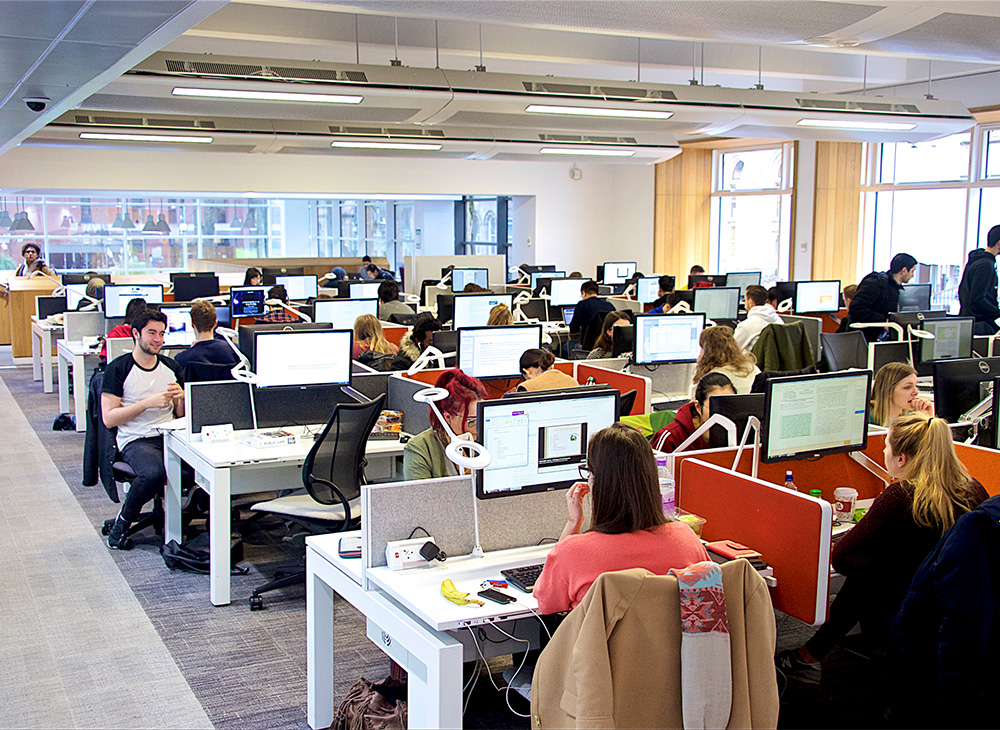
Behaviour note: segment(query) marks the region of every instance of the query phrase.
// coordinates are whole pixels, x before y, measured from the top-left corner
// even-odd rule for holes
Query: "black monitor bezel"
[[[636,314],[634,324],[634,342],[636,345],[633,351],[633,362],[638,365],[656,365],[667,364],[688,363],[697,362],[697,356],[693,358],[689,359],[649,360],[639,360],[637,343],[639,339],[640,320],[663,317],[685,317],[698,316],[702,318],[701,330],[704,331],[706,318],[704,314],[691,312],[692,313],[674,314]]]
[[[208,275],[186,276],[178,277],[171,282],[173,287],[174,300],[178,302],[191,302],[197,299],[205,299],[219,296],[220,292],[220,286],[219,277],[213,273]],[[192,297],[178,297],[178,283],[183,290],[191,282],[202,285],[210,281],[214,281],[214,286],[203,287],[210,293],[204,293],[196,292],[198,296]],[[187,295],[191,292],[183,292]]]
[[[696,284],[703,283],[707,283],[713,286],[725,286],[727,282],[727,274],[688,274],[687,289],[697,289]]]
[[[627,325],[617,325],[612,328],[612,348],[610,357],[621,357],[629,353],[634,352],[635,340],[635,326],[631,324]],[[629,339],[631,342],[631,347],[626,349]],[[618,342],[623,339],[625,342]]]
[[[945,322],[953,323],[961,321],[970,323],[971,333],[969,344],[968,354],[960,353],[958,357],[950,358],[924,359],[924,340],[921,339],[917,354],[915,367],[931,363],[945,361],[952,361],[972,358],[972,346],[975,335],[975,318],[971,316],[963,316],[955,317],[947,316],[942,318],[926,319],[921,320],[919,329],[924,330],[926,329],[924,325],[929,322],[934,324]]]
[[[897,305],[897,311],[905,313],[927,311],[931,310],[932,306],[933,286],[929,283],[904,284],[900,295],[900,299]],[[927,308],[909,309],[902,309],[902,299],[905,292],[915,290],[915,289],[926,290],[927,294],[926,298]],[[923,297],[920,302],[923,303]]]
[[[458,334],[456,346],[456,366],[461,367],[462,357],[462,339],[463,332],[483,331],[496,334],[503,331],[516,330],[521,330],[532,328],[538,331],[538,345],[534,348],[527,349],[537,349],[541,347],[542,335],[542,324],[516,324],[504,326],[468,327],[455,330]],[[468,371],[466,373],[481,380],[506,380],[523,377],[518,364],[518,366],[515,373],[480,376]]]
[[[793,311],[797,314],[826,313],[834,313],[840,310],[840,306],[841,280],[809,280],[807,281],[797,281],[793,282],[795,286],[793,297]],[[800,284],[815,284],[817,283],[836,283],[837,293],[835,300],[834,308],[830,309],[826,309],[798,310],[799,288]]]

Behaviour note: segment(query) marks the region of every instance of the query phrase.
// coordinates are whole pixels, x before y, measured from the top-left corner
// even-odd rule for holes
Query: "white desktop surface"
[[[44,320],[38,321],[36,316],[32,314],[31,323],[31,332],[33,380],[43,380],[43,393],[53,393],[53,385],[52,350],[54,341],[62,338],[63,326],[53,324]]]
[[[470,598],[475,597],[483,581],[489,579],[503,580],[499,570],[542,563],[554,544],[549,544],[489,552],[482,558],[463,556],[450,557],[443,563],[437,563],[432,567],[394,571],[384,566],[367,570],[368,580],[402,605],[434,630],[443,631],[458,629],[468,626],[527,617],[538,608],[537,601],[532,594],[522,592],[513,586],[498,590],[515,598],[517,603],[500,604],[486,600],[484,606],[473,605],[459,606],[444,598],[440,589],[442,580],[451,579],[458,590],[470,593]]]
[[[73,364],[73,398],[74,402],[73,411],[76,421],[76,432],[86,431],[86,411],[88,388],[85,359],[88,356],[99,356],[100,347],[91,348],[84,345],[82,341],[68,341],[63,339],[56,342],[59,395],[59,405],[60,413],[70,412],[69,397],[69,365]]]

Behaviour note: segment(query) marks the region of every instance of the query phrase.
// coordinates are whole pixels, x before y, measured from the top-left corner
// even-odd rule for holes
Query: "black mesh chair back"
[[[618,417],[619,418],[630,415],[634,405],[637,395],[637,390],[634,389],[625,393],[621,394],[619,402]]]
[[[822,359],[825,370],[832,372],[852,368],[866,368],[868,363],[868,343],[863,334],[857,330],[845,333],[821,333],[821,344],[823,351]]]
[[[184,382],[206,382],[235,380],[232,374],[233,364],[222,364],[203,361],[189,361],[185,367],[183,373]]]
[[[413,326],[416,322],[419,316],[414,313],[405,313],[397,312],[389,315],[388,320],[390,323],[408,326]]]
[[[350,501],[359,498],[366,464],[365,451],[369,436],[378,419],[386,396],[381,395],[373,401],[361,404],[336,404],[329,421],[312,448],[303,465],[303,482],[308,492],[317,502],[327,505],[341,504],[345,517],[340,529],[345,529],[352,520]]]

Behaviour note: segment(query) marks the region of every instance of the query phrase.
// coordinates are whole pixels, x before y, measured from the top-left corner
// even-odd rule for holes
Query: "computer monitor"
[[[195,334],[190,315],[191,309],[191,304],[176,304],[166,303],[160,305],[159,310],[168,317],[163,343],[165,347],[188,347],[194,343]]]
[[[653,302],[659,298],[659,277],[644,277],[637,280],[637,286],[636,297],[639,302],[643,304],[648,304]]]
[[[231,310],[230,306],[224,305],[214,305],[216,316],[217,324],[222,326],[229,327],[231,324]]]
[[[68,308],[66,296],[37,296],[35,299],[36,315],[39,320],[43,320],[51,315],[58,314],[65,312]]]
[[[331,330],[333,326],[329,323],[317,323],[295,322],[293,323],[272,323],[245,325],[238,327],[238,349],[250,360],[252,370],[255,363],[255,354],[254,345],[256,332],[287,332],[305,330]]]
[[[886,342],[876,342],[868,343],[868,367],[875,375],[885,365],[896,362],[911,364],[910,342],[906,341],[890,341]]]
[[[231,316],[237,318],[263,316],[267,308],[265,303],[267,287],[260,286],[252,287],[231,287],[230,292]]]
[[[933,369],[934,405],[936,415],[951,423],[956,423],[961,416],[983,400],[988,394],[988,389],[1000,374],[1000,356],[991,358],[972,358],[935,362]]]
[[[456,353],[458,345],[458,332],[453,330],[440,330],[432,332],[432,343],[434,347],[443,353]]]
[[[558,269],[556,265],[539,265],[521,265],[519,268],[528,274],[539,272],[554,272]]]
[[[512,308],[513,294],[460,294],[456,293],[454,297],[453,329],[457,329],[472,327],[487,327],[491,309],[500,304],[506,305],[508,309]]]
[[[792,281],[786,281],[784,282],[776,282],[775,286],[778,291],[778,303],[779,305],[787,300],[791,299],[794,306],[795,293],[796,291],[796,282]]]
[[[367,314],[377,317],[378,299],[317,299],[314,303],[314,322],[331,322],[337,328],[353,328],[358,317]]]
[[[688,289],[695,289],[698,285],[723,286],[727,286],[727,277],[723,274],[688,274]]]
[[[692,310],[697,313],[704,313],[708,319],[716,320],[720,319],[733,320],[737,319],[739,309],[740,293],[737,287],[727,287],[714,286],[714,287],[694,289],[694,293]]]
[[[179,278],[198,276],[216,276],[212,271],[201,271],[197,272],[185,271],[181,272],[171,272],[169,275],[171,284],[173,283]]]
[[[274,387],[325,384],[345,385],[350,383],[351,371],[352,330],[324,330],[322,331],[256,332],[254,336],[256,386],[261,387]]]
[[[739,288],[741,298],[745,295],[747,287],[753,285],[760,285],[762,277],[762,272],[729,272],[726,276],[726,286]]]
[[[219,296],[219,278],[213,274],[209,275],[193,275],[181,276],[173,279],[174,291],[174,301],[181,302],[189,302],[199,298]]]
[[[314,275],[298,275],[296,276],[279,276],[275,278],[276,285],[284,286],[288,295],[289,300],[296,301],[302,301],[318,297],[318,290],[317,277]]]
[[[552,271],[544,271],[532,272],[530,275],[530,287],[533,291],[538,287],[541,279],[562,278],[566,276],[566,271],[562,270],[556,270]]]
[[[580,480],[579,467],[586,464],[588,441],[591,436],[616,422],[620,395],[615,389],[579,389],[558,393],[534,393],[527,397],[482,401],[477,404],[478,438],[492,456],[490,466],[476,473],[477,498],[483,499],[568,488]]]
[[[823,280],[821,281],[801,281],[795,282],[795,290],[793,308],[796,313],[835,312],[839,310],[839,303],[841,284],[840,280]]]
[[[705,324],[705,314],[651,315],[636,315],[635,324],[635,343],[634,360],[636,364],[651,364],[697,362],[701,350],[699,340]]]
[[[904,286],[899,295],[898,303],[897,307],[899,312],[911,312],[931,310],[931,284],[909,284]]]
[[[462,292],[468,284],[473,283],[484,288],[488,288],[488,269],[484,268],[453,268],[452,273],[451,284],[453,292]]]
[[[108,285],[104,287],[104,313],[106,319],[124,317],[128,302],[134,298],[142,298],[149,304],[158,304],[163,302],[163,286],[159,284],[142,284],[138,285]]]
[[[871,371],[862,370],[768,379],[765,385],[764,421],[762,431],[762,461],[769,463],[794,459],[804,459],[835,453],[863,450],[867,444],[868,413],[870,405]]]
[[[562,315],[564,324],[568,326],[571,322],[575,314],[576,306],[567,306],[562,308]]]
[[[922,375],[931,375],[929,363],[935,361],[971,358],[974,321],[973,317],[947,317],[949,318],[924,320],[920,328],[934,335],[934,339],[920,339],[918,373]]]
[[[623,284],[636,273],[637,267],[637,262],[605,262],[603,265],[603,283],[607,285]]]
[[[901,325],[905,331],[909,325],[916,327],[920,327],[921,323],[927,319],[944,319],[948,316],[946,311],[942,310],[928,310],[924,311],[896,312],[890,312],[887,320]]]
[[[305,275],[304,266],[288,266],[286,267],[261,267],[262,280],[262,284],[268,287],[275,285],[277,276],[290,276]]]
[[[70,284],[64,285],[66,300],[66,305],[68,310],[76,310],[82,301],[90,301],[83,298],[86,293],[87,284],[81,283],[79,284]]]
[[[576,304],[582,299],[581,288],[584,283],[592,280],[583,278],[560,278],[551,280],[549,293],[550,297],[550,304],[556,306],[571,306]]]
[[[349,297],[355,299],[378,299],[378,290],[381,282],[361,282],[359,283],[349,283]]]
[[[754,416],[764,423],[764,395],[760,393],[750,393],[748,394],[726,394],[714,395],[709,398],[709,415],[720,414],[730,419],[736,426],[737,441],[741,438],[750,416]],[[713,426],[709,432],[709,448],[723,448],[729,446],[727,431],[720,426]]]
[[[617,325],[612,328],[612,348],[611,357],[618,357],[634,351],[634,332],[635,330],[633,325]]]
[[[521,376],[519,365],[520,357],[526,350],[539,348],[541,344],[541,325],[514,325],[501,327],[466,328],[458,331],[458,367],[467,374],[480,379],[495,378],[512,378]]]
[[[91,278],[100,278],[104,281],[106,285],[113,283],[111,275],[107,273],[92,273],[88,272],[83,274],[73,273],[61,274],[60,277],[62,285],[75,284],[87,284]]]

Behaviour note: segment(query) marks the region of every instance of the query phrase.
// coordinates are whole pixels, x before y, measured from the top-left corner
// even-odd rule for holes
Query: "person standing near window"
[[[888,272],[873,272],[865,276],[859,284],[849,308],[849,315],[851,323],[863,323],[886,322],[889,313],[898,311],[898,298],[904,284],[908,283],[916,273],[917,260],[911,254],[901,253],[893,256]],[[885,331],[881,328],[867,328],[862,331],[868,341],[876,341]]]
[[[986,248],[970,252],[958,291],[960,304],[960,315],[975,317],[974,335],[992,335],[998,332],[997,318],[1000,317],[1000,306],[998,306],[998,277],[995,259],[1000,251],[1000,224],[993,227],[988,231]]]

